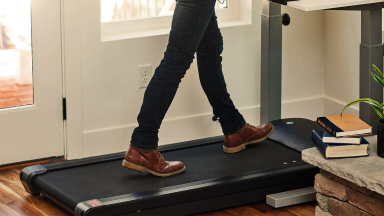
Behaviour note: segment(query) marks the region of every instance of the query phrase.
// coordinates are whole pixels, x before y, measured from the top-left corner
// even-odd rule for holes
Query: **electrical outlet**
[[[140,78],[139,81],[139,88],[146,88],[148,85],[153,75],[152,70],[152,65],[150,64],[146,64],[144,65],[139,65]]]

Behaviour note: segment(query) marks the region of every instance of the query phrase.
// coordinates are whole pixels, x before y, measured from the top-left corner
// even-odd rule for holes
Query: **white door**
[[[61,0],[0,0],[0,165],[49,157],[64,155],[63,127],[62,96],[62,88],[61,49]]]

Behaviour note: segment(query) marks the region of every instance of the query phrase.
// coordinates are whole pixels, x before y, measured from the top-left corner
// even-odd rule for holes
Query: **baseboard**
[[[336,115],[340,114],[343,109],[348,102],[339,101],[339,100],[329,97],[325,96],[324,99],[324,115],[327,116]],[[352,113],[356,115],[357,116],[359,116],[359,110],[358,105],[354,105],[354,106],[348,108],[343,112],[346,113]]]
[[[159,145],[163,145],[197,139],[215,136],[222,135],[221,128],[219,122],[212,121],[213,114],[209,113],[197,114],[199,115],[184,116],[179,118],[165,119],[161,127],[159,135]],[[109,128],[105,128],[83,132],[83,157],[87,157],[125,151],[128,147],[133,130],[138,125],[134,124],[129,125],[123,125]],[[297,100],[283,101],[282,106],[282,118],[300,117],[315,120],[318,116],[322,116],[324,112],[324,96],[318,96],[320,97],[306,98]],[[260,106],[253,106],[238,108],[240,112],[250,124],[258,125],[260,122]]]

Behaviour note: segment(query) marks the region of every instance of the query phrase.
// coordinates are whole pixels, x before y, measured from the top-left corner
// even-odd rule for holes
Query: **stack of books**
[[[325,157],[326,158],[335,158],[358,157],[368,156],[368,147],[369,143],[362,136],[372,135],[372,127],[363,121],[353,114],[343,114],[342,117],[340,115],[321,117],[318,118],[317,121],[325,130],[324,131],[314,130],[312,132],[312,140],[314,143]]]

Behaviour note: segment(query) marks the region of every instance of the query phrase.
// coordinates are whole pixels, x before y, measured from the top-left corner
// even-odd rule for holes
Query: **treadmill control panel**
[[[87,204],[91,206],[89,207],[96,207],[104,205],[99,201],[100,200],[95,199],[94,200],[86,201]]]

